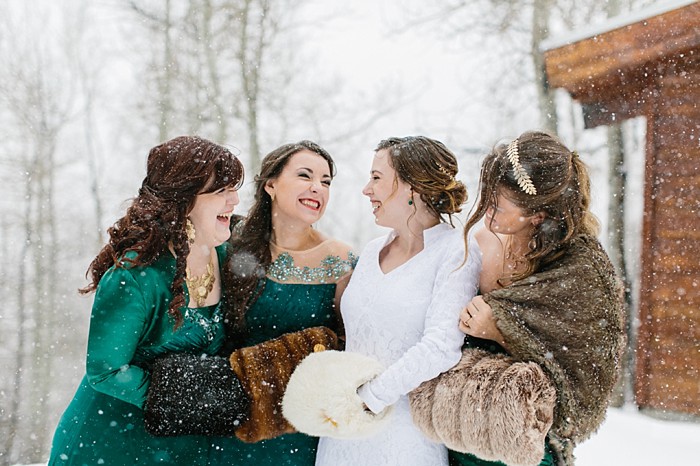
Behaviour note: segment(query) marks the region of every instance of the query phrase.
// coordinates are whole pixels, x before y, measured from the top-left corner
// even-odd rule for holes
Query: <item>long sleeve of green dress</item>
[[[143,292],[129,270],[120,268],[110,270],[101,280],[99,289],[96,295],[91,320],[86,363],[87,379],[91,387],[100,392],[142,408],[145,401],[149,378],[147,373],[140,367],[132,364],[139,344],[150,319],[150,308],[145,301]]]

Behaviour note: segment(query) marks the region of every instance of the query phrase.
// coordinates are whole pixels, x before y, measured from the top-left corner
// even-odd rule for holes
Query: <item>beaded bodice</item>
[[[282,283],[317,284],[333,284],[353,270],[358,259],[357,255],[350,251],[346,252],[348,257],[344,258],[335,253],[334,246],[335,240],[328,240],[311,249],[303,251],[295,251],[283,250],[271,242],[272,253],[278,255],[268,267],[267,275],[271,280]]]
[[[322,259],[319,267],[311,267],[307,266],[299,267],[295,265],[293,256],[287,252],[282,252],[268,268],[268,276],[275,281],[282,282],[293,281],[301,283],[335,283],[340,278],[352,270],[358,259],[356,255],[349,251],[347,259],[343,259],[339,256],[329,255]]]

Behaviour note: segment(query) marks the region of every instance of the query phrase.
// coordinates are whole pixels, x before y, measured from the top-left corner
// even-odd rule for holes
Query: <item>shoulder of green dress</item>
[[[221,267],[226,258],[232,254],[233,248],[231,244],[227,241],[216,247],[215,248],[219,262]]]
[[[128,274],[134,277],[137,282],[142,282],[156,279],[161,280],[163,275],[174,275],[175,271],[175,259],[170,253],[163,253],[151,263],[147,265],[138,265],[133,262],[137,255],[136,251],[127,251],[120,259],[118,263],[113,266],[109,269],[112,273],[123,274]]]

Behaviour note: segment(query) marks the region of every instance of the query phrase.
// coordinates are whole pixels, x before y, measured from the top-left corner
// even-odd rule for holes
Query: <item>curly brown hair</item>
[[[526,267],[524,271],[509,278],[513,281],[525,278],[538,270],[541,265],[549,263],[561,255],[564,245],[575,236],[582,234],[596,236],[600,225],[590,210],[590,181],[587,168],[578,155],[570,150],[555,136],[539,131],[530,131],[522,134],[516,140],[519,163],[528,175],[536,190],[536,194],[529,194],[520,187],[513,165],[507,156],[508,144],[497,144],[482,162],[479,200],[465,227],[465,243],[470,229],[482,219],[489,207],[496,207],[498,194],[502,194],[520,208],[529,216],[540,212],[544,213],[544,219],[535,228],[533,233],[534,247],[525,255]]]
[[[447,215],[450,224],[452,224],[452,215],[460,212],[462,205],[467,201],[467,191],[465,185],[455,178],[458,171],[458,165],[456,157],[442,142],[423,136],[409,136],[400,138],[394,137],[383,140],[375,147],[375,152],[387,149],[391,156],[388,160],[390,165],[396,172],[398,179],[408,184],[417,193],[434,215],[444,221],[443,215]]]
[[[146,266],[155,262],[172,248],[176,256],[176,271],[171,287],[173,295],[168,312],[175,320],[175,328],[183,322],[180,308],[185,304],[183,284],[185,279],[186,259],[190,251],[185,230],[187,216],[193,207],[198,194],[213,192],[225,187],[239,188],[243,180],[244,172],[243,164],[227,148],[196,136],[180,136],[158,145],[150,150],[147,162],[147,174],[138,193],[124,215],[108,229],[109,240],[91,263],[86,273],[91,282],[79,291],[83,294],[95,291],[101,278],[110,267]],[[135,252],[134,258],[124,257],[127,252]]]
[[[233,271],[232,278],[224,294],[231,296],[231,301],[227,300],[226,323],[230,335],[239,333],[245,328],[244,319],[247,309],[253,304],[264,288],[264,278],[272,261],[270,242],[272,230],[272,199],[265,189],[267,182],[276,179],[281,173],[293,155],[304,150],[308,150],[324,158],[328,163],[332,178],[336,173],[335,164],[330,154],[320,146],[312,141],[304,140],[298,142],[282,145],[265,156],[262,161],[260,172],[255,178],[255,191],[254,202],[242,223],[234,228],[234,235],[231,240],[233,253],[230,258],[228,269]]]

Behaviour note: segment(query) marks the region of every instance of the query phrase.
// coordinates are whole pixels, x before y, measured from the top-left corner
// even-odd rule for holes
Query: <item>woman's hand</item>
[[[483,300],[482,296],[476,296],[470,302],[462,311],[460,315],[459,329],[466,334],[476,337],[495,341],[504,347],[503,336],[496,326],[492,308]]]

